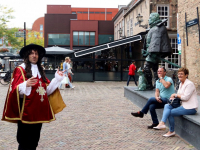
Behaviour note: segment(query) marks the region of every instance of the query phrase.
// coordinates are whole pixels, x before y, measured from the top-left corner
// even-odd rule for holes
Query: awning
[[[63,47],[54,46],[53,47],[49,47],[45,48],[47,56],[48,54],[57,55],[61,55],[59,54],[65,55],[69,54],[74,53],[74,51],[69,49],[61,48]]]
[[[104,50],[108,49],[122,45],[133,42],[138,41],[140,41],[142,39],[141,35],[135,35],[137,36],[132,36],[122,39],[111,42],[104,44],[96,46],[95,46],[91,48],[84,49],[74,53],[75,57],[78,57],[92,53],[93,53]]]
[[[15,58],[19,58],[20,57],[19,54],[14,54],[9,52],[5,52],[0,54],[0,58],[6,59]]]

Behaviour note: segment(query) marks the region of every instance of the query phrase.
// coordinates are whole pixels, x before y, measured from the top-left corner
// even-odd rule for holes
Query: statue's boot
[[[145,76],[147,80],[147,84],[146,89],[153,90],[151,89],[155,89],[154,88],[152,84],[152,74],[150,70],[145,70]]]
[[[154,89],[156,86],[156,82],[158,79],[158,77],[157,72],[154,72]]]
[[[151,65],[150,63],[146,63],[144,67],[144,71],[145,77],[147,81],[147,84],[146,89],[153,90],[151,89],[155,89],[154,88],[152,84],[152,73],[150,69]]]

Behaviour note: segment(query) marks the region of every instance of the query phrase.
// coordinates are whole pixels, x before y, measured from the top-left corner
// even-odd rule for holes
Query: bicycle
[[[10,71],[7,71],[4,77],[0,77],[0,83],[3,85],[8,85],[9,84],[11,79],[11,75]]]

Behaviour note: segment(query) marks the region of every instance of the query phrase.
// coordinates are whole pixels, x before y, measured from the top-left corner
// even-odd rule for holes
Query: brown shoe
[[[159,124],[153,124],[149,126],[146,127],[149,129],[153,129],[153,127],[155,127]]]
[[[140,111],[135,113],[132,112],[131,115],[135,116],[133,117],[138,117],[143,118],[144,114]]]

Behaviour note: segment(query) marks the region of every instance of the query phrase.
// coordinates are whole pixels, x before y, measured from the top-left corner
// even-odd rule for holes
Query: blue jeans
[[[196,109],[186,109],[182,106],[175,108],[174,109],[171,105],[167,104],[164,107],[164,109],[162,118],[161,122],[162,120],[165,124],[167,119],[168,119],[170,128],[169,127],[170,131],[170,132],[174,132],[174,118],[175,116],[188,115],[194,115],[196,113]]]
[[[155,109],[165,108],[164,107],[164,106],[167,102],[168,99],[166,98],[162,98],[162,103],[159,103],[156,99],[155,97],[150,97],[152,98],[149,98],[146,104],[141,111],[142,113],[147,114],[148,110],[150,110],[151,117],[154,124],[158,124],[159,122],[157,118],[157,115]]]
[[[136,86],[137,86],[137,83],[134,75],[128,75],[127,86],[129,85],[129,80],[130,82],[131,76],[133,78]]]

